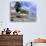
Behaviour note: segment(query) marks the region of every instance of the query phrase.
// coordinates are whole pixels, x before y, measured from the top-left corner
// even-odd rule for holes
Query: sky
[[[31,13],[35,13],[36,15],[36,8],[37,10],[36,5],[36,4],[32,2],[22,1],[20,1],[21,5],[21,8],[26,10]],[[17,1],[11,1],[11,6],[14,7],[14,6],[16,2]]]
[[[29,0],[27,1],[32,1],[37,4],[37,21],[35,22],[11,22],[10,19],[10,9],[9,11],[10,7],[10,2],[15,0],[7,0],[3,1],[5,0],[0,0],[0,7],[1,5],[0,10],[0,31],[1,31],[5,28],[6,30],[7,27],[11,29],[10,30],[14,31],[16,29],[21,30],[23,33],[23,42],[24,46],[27,42],[32,41],[32,39],[34,39],[38,37],[41,37],[46,38],[46,0]]]

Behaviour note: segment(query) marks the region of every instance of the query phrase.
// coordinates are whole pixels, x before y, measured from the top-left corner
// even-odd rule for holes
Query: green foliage
[[[29,12],[23,9],[21,9],[20,12],[23,13],[27,13]]]
[[[20,8],[21,6],[20,2],[16,2],[15,6],[16,8]]]
[[[18,12],[20,11],[20,13],[26,13],[27,14],[29,12],[23,9],[21,9],[21,3],[17,1],[15,5],[15,9],[17,13]]]
[[[21,7],[21,6],[20,2],[17,1],[15,5],[16,12],[19,12]]]

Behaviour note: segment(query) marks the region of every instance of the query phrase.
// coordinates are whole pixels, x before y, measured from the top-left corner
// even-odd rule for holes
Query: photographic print
[[[11,1],[10,4],[10,21],[15,22],[35,22],[36,20],[36,4],[32,2],[22,1]]]

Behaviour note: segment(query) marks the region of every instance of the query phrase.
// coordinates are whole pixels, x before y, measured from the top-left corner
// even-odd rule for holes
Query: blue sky
[[[26,10],[32,13],[36,13],[36,4],[31,2],[22,1],[20,2],[21,4],[21,8]],[[12,1],[11,4],[12,7],[14,7],[15,3],[15,1]]]
[[[26,9],[24,10],[28,10],[30,12],[36,12],[36,5],[31,2],[21,2],[21,6],[24,8]]]

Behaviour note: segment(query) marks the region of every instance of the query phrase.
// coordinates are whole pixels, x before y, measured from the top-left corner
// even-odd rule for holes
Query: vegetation
[[[21,9],[20,12],[22,13],[26,13],[27,14],[29,12],[23,9]]]
[[[16,12],[19,12],[21,8],[21,6],[20,2],[16,2],[15,7]]]
[[[20,13],[27,13],[29,12],[23,9],[21,9],[21,3],[20,2],[16,2],[15,7],[16,12],[18,13],[20,10]]]

